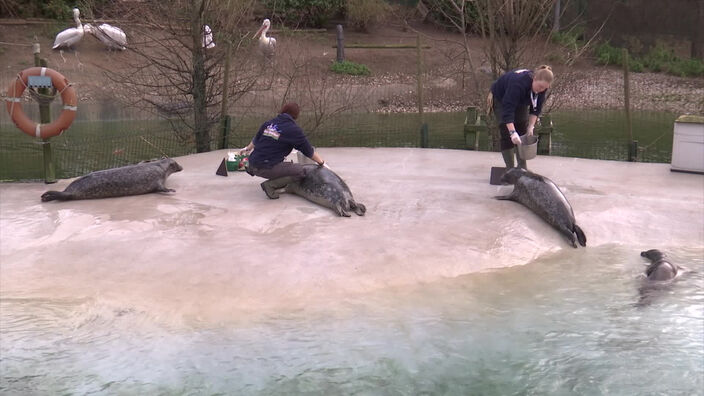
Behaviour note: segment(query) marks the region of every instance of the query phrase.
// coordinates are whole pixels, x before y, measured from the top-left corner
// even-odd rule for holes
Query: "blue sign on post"
[[[52,82],[50,77],[48,76],[29,76],[28,81],[28,87],[43,88],[52,88]]]

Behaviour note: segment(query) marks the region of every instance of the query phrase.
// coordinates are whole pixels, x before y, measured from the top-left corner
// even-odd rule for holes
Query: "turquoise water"
[[[335,299],[319,299],[298,310],[283,309],[247,314],[233,312],[215,321],[184,317],[167,310],[142,311],[101,296],[79,300],[55,300],[49,296],[35,297],[29,292],[23,296],[3,296],[0,308],[0,394],[166,394],[201,395],[224,394],[253,395],[277,394],[454,395],[503,395],[700,394],[704,384],[704,249],[658,247],[689,272],[650,294],[647,305],[638,306],[645,264],[637,249],[616,245],[580,249],[565,249],[522,266]],[[193,284],[197,293],[209,292]]]

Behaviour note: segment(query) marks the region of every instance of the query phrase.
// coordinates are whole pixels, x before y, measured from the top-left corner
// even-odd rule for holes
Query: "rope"
[[[640,152],[641,151],[644,151],[655,144],[656,143],[663,137],[667,134],[670,133],[666,131],[650,143],[647,145],[639,147]]]
[[[168,157],[168,155],[166,154],[161,150],[157,147],[142,136],[139,137],[145,142],[151,146],[159,152],[165,157]]]

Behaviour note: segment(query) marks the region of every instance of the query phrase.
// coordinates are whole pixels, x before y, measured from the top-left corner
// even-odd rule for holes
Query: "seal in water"
[[[136,195],[158,192],[172,192],[176,190],[165,188],[165,181],[168,176],[183,169],[174,159],[165,158],[157,161],[147,162],[116,168],[92,172],[71,182],[63,192],[55,191],[47,191],[41,197],[41,201],[92,199]]]
[[[676,277],[682,268],[669,262],[661,251],[654,249],[641,252],[640,255],[651,261],[651,263],[646,270],[646,275],[648,280],[657,281],[661,281],[670,280]]]
[[[325,167],[314,164],[309,165],[304,165],[306,169],[306,176],[295,182],[289,183],[286,187],[286,192],[296,194],[322,206],[327,207],[333,210],[340,216],[351,217],[348,211],[352,211],[362,217],[366,211],[366,207],[362,204],[355,201],[351,192],[347,185],[336,173]]]
[[[651,262],[648,266],[645,272],[645,276],[639,288],[639,299],[635,306],[640,307],[644,307],[649,305],[665,294],[670,293],[676,278],[683,272],[683,268],[669,262],[663,253],[656,249],[640,252],[641,256],[647,258]]]
[[[522,204],[531,210],[567,237],[570,241],[573,247],[577,247],[577,240],[581,246],[586,246],[586,237],[581,228],[577,226],[572,208],[564,195],[554,182],[545,177],[520,168],[511,168],[502,177],[501,181],[514,185],[513,191],[508,196],[497,196],[496,199],[505,200],[511,200]]]

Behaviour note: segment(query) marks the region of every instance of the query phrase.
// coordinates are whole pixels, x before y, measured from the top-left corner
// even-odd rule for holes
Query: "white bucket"
[[[524,135],[520,137],[522,144],[518,145],[518,154],[521,159],[526,160],[532,159],[536,157],[537,153],[537,149],[538,137],[534,135]]]
[[[316,164],[316,162],[311,159],[307,157],[302,153],[300,151],[296,151],[297,161],[300,164],[304,164],[302,165],[309,164]]]

